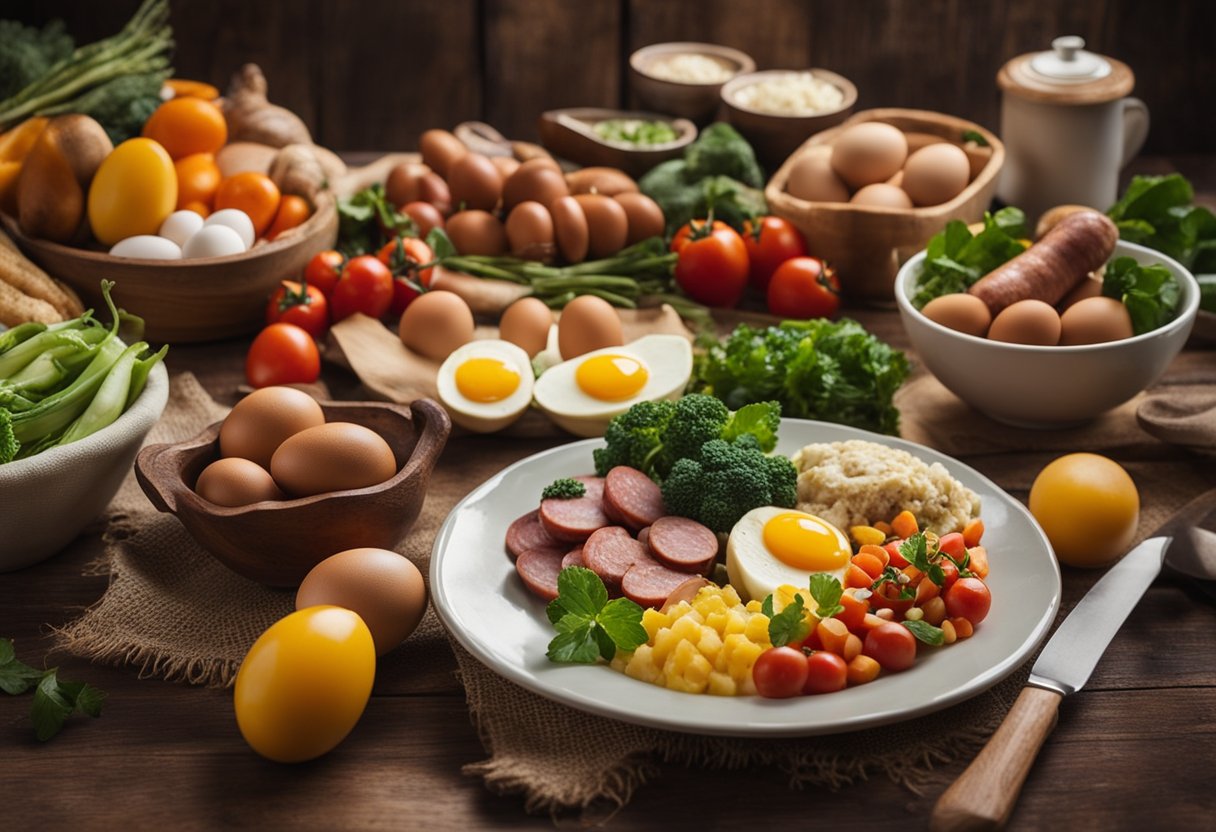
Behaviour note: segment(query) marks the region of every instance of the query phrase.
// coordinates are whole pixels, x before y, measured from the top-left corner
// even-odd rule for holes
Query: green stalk
[[[83,351],[104,339],[106,331],[90,327],[85,329],[47,330],[23,342],[0,356],[0,385],[10,380],[45,352],[63,346],[68,346]],[[102,337],[95,337],[95,330],[100,330]]]
[[[66,429],[56,444],[65,445],[86,437],[112,424],[125,410],[132,381],[132,373],[138,354],[148,348],[147,342],[139,342],[127,348],[112,365],[84,410]]]
[[[163,359],[168,351],[168,345],[164,345],[159,351],[145,358],[138,359],[134,367],[126,407],[130,407],[142,392],[146,385],[147,379],[153,367]]]
[[[22,454],[26,451],[26,444],[60,432],[83,413],[104,381],[112,366],[125,351],[119,341],[109,341],[98,351],[82,374],[68,387],[43,399],[37,406],[25,412],[14,414],[12,419],[14,436],[23,444]]]
[[[14,347],[34,336],[39,334],[47,329],[47,325],[37,322],[26,322],[0,333],[0,356]]]

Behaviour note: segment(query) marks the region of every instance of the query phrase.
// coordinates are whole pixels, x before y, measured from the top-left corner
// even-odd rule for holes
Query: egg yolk
[[[470,359],[460,364],[455,370],[455,383],[461,395],[475,402],[484,403],[496,402],[509,397],[520,385],[520,376],[516,369],[497,358],[480,357]]]
[[[815,517],[807,514],[790,512],[777,515],[765,523],[763,530],[763,542],[768,551],[779,560],[792,567],[809,572],[822,572],[840,569],[848,564],[851,554],[846,545],[842,545],[841,535],[834,527]]]
[[[588,395],[599,400],[608,401],[619,401],[637,394],[645,384],[648,378],[647,368],[635,358],[625,355],[603,354],[591,357],[584,361],[577,367],[575,376],[578,386]]]

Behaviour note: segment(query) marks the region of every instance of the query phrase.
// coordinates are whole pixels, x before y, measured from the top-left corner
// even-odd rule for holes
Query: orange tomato
[[[165,80],[165,85],[174,92],[174,97],[193,97],[211,101],[219,98],[219,91],[215,86],[199,81],[175,78]]]
[[[178,185],[178,193],[177,210],[183,209],[190,203],[198,202],[206,206],[211,204],[221,181],[222,175],[213,155],[209,153],[200,153],[187,156],[175,162]]]
[[[264,174],[255,172],[243,172],[223,180],[216,193],[213,206],[215,211],[230,208],[242,210],[248,215],[253,224],[257,236],[262,236],[270,226],[276,215],[281,200],[279,189],[269,177]]]
[[[273,240],[282,232],[300,225],[311,216],[311,208],[306,198],[292,194],[282,196],[279,206],[272,223],[266,234],[267,240]]]
[[[142,135],[160,143],[175,161],[196,153],[216,153],[227,141],[227,125],[221,109],[212,102],[194,97],[179,97],[165,102],[156,109],[144,125]]]

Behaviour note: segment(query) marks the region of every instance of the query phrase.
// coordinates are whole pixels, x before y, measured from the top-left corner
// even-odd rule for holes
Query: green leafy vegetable
[[[609,601],[607,591],[601,579],[591,570],[580,567],[567,567],[558,576],[558,597],[547,606],[545,613],[559,634],[548,645],[547,656],[551,661],[566,663],[591,663],[600,658],[611,661],[617,649],[631,651],[647,641],[647,634],[641,623],[642,607],[624,597]]]
[[[882,584],[888,583],[892,583],[899,587],[899,598],[904,600],[914,598],[916,593],[906,584],[901,581],[902,573],[898,568],[888,565],[874,581],[871,586],[871,591],[877,591]]]
[[[338,201],[339,226],[338,250],[348,258],[368,254],[374,255],[389,241],[399,235],[417,237],[416,227],[411,218],[400,211],[389,201],[382,183],[375,184]]]
[[[923,620],[906,620],[901,623],[920,641],[933,646],[941,646],[946,639],[942,629]]]
[[[586,487],[584,483],[572,478],[559,478],[542,490],[542,499],[572,499],[586,496]]]
[[[990,146],[989,143],[982,134],[974,130],[964,130],[961,135],[963,142],[972,142],[979,146],[984,147]]]
[[[834,576],[824,573],[817,573],[810,576],[809,583],[810,592],[817,605],[815,615],[821,620],[830,618],[842,612],[844,608],[839,602],[843,594],[843,588],[839,580]]]
[[[762,612],[769,617],[769,634],[772,645],[777,647],[800,642],[806,638],[810,631],[810,627],[804,616],[805,606],[801,594],[795,594],[793,602],[789,604],[779,613],[773,614],[773,598],[771,594],[762,601]]]
[[[1161,264],[1140,265],[1134,258],[1125,256],[1116,258],[1108,265],[1103,279],[1102,294],[1123,302],[1131,318],[1134,333],[1138,335],[1159,328],[1175,317],[1180,299],[1180,287],[1168,268]]]
[[[10,20],[0,20],[0,99],[7,99],[46,74],[57,63],[68,58],[73,53],[74,41],[66,31],[62,20],[54,20],[41,29],[24,25],[19,22]]]
[[[1024,213],[1018,208],[1006,207],[993,214],[985,213],[983,230],[973,236],[964,222],[954,220],[947,224],[946,228],[930,239],[912,303],[918,310],[933,299],[942,295],[963,292],[983,276],[1024,251],[1026,247],[1019,241],[1027,236]]]
[[[1216,312],[1216,274],[1196,275],[1200,288],[1200,308],[1210,312]]]
[[[1121,238],[1153,248],[1173,258],[1194,273],[1216,273],[1216,216],[1208,208],[1194,205],[1194,192],[1192,186],[1182,175],[1176,173],[1164,176],[1135,176],[1123,196],[1107,213],[1119,228]]]
[[[627,143],[641,146],[663,144],[674,141],[679,137],[670,123],[662,121],[637,119],[609,119],[595,123],[594,131],[602,138],[608,141]]]
[[[945,583],[945,575],[940,565],[941,553],[936,547],[930,552],[927,545],[927,538],[923,532],[918,532],[905,540],[899,547],[900,554],[912,565],[927,576],[929,580],[940,587]]]
[[[10,695],[20,695],[34,688],[31,716],[37,739],[45,742],[57,734],[70,716],[78,712],[94,717],[100,716],[105,693],[85,683],[60,681],[55,667],[42,672],[17,660],[12,640],[0,638],[0,690]]]

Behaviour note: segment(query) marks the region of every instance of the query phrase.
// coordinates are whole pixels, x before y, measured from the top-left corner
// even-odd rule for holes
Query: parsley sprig
[[[933,646],[940,646],[944,644],[945,636],[942,629],[923,620],[906,620],[901,623],[920,641]]]
[[[610,661],[618,649],[632,651],[649,639],[641,623],[643,610],[636,602],[621,598],[609,601],[607,590],[602,580],[591,570],[581,567],[568,567],[560,572],[558,579],[559,596],[546,608],[547,616],[558,632],[548,645],[547,656],[551,661],[566,663],[592,663],[601,657]]]
[[[17,660],[11,639],[0,638],[0,690],[11,695],[20,695],[33,688],[34,694],[31,715],[37,739],[44,742],[55,736],[73,713],[80,712],[92,717],[99,717],[105,693],[83,682],[66,682],[58,679],[56,668],[40,671]]]
[[[774,613],[773,596],[769,594],[762,603],[762,612],[769,617],[769,635],[773,647],[802,642],[809,635],[811,624],[805,618],[805,602],[801,594],[796,593],[793,601],[778,613]],[[816,605],[814,616],[819,620],[830,618],[844,611],[844,607],[839,603],[843,593],[843,587],[838,579],[826,573],[816,573],[809,577],[809,592]]]

